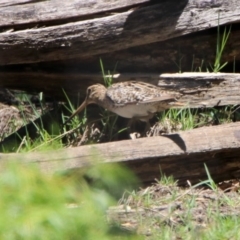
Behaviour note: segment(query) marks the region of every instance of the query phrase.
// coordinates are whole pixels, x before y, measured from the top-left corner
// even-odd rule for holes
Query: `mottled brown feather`
[[[177,106],[182,105],[176,99],[182,95],[178,93],[173,91],[166,91],[154,85],[147,83],[135,81],[130,81],[128,82],[124,82],[116,83],[107,88],[100,84],[96,84],[88,87],[85,101],[82,104],[70,117],[65,123],[72,119],[73,117],[81,111],[89,104],[94,103],[115,113],[123,117],[128,118],[138,118],[142,120],[147,120],[151,118],[155,112],[161,111]]]

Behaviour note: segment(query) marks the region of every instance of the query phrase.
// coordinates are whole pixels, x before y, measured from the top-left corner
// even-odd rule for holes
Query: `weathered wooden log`
[[[180,99],[189,107],[208,107],[230,105],[228,104],[236,105],[240,104],[240,74],[220,73],[199,73],[168,74],[150,74],[146,73],[138,74],[129,73],[113,75],[113,82],[127,81],[131,80],[148,82],[161,87],[167,90],[173,90],[181,92],[184,96]],[[47,94],[54,96],[59,99],[66,100],[62,90],[62,88],[66,91],[69,96],[77,98],[80,93],[81,99],[85,98],[86,88],[90,85],[96,83],[101,83],[103,82],[101,74],[55,74],[39,73],[33,72],[28,75],[17,73],[9,73],[5,75],[0,72],[0,86],[20,89],[31,90],[33,85],[35,90],[43,91]],[[32,78],[38,79],[32,86],[31,81]],[[71,77],[71,84],[66,80]],[[57,78],[57,82],[52,80]],[[9,81],[5,81],[6,78]]]
[[[214,62],[216,39],[216,32],[211,38],[211,35],[207,36],[202,33],[195,36],[188,36],[183,38],[170,40],[166,42],[147,45],[138,48],[120,51],[103,56],[103,60],[105,69],[113,70],[114,66],[118,61],[117,70],[125,75],[131,72],[141,76],[140,72],[144,75],[147,81],[147,74],[151,75],[155,72],[177,72],[184,69],[196,71],[210,69],[210,64]],[[44,91],[47,95],[59,96],[62,92],[62,88],[66,89],[69,95],[77,95],[78,91],[83,93],[87,86],[99,82],[103,82],[100,71],[99,56],[86,58],[69,61],[53,62],[45,64],[36,64],[26,65],[19,67],[5,67],[0,70],[0,86],[31,91]],[[233,71],[240,72],[238,61],[240,61],[240,49],[238,46],[238,39],[240,39],[240,32],[233,31],[223,54],[222,64],[227,61],[231,63],[226,66],[230,72]],[[180,68],[179,70],[174,62],[178,63]],[[176,50],[181,46],[180,53]],[[180,54],[181,61],[177,59]],[[233,69],[233,62],[236,67]],[[91,72],[91,74],[87,73],[86,71]]]
[[[194,71],[198,72],[211,71],[215,60],[216,51],[217,33],[217,29],[212,30],[189,35],[179,38],[171,39],[167,41],[154,43],[141,46],[141,48],[135,47],[106,54],[93,56],[82,57],[77,59],[61,61],[14,66],[0,67],[1,83],[7,85],[10,80],[9,86],[14,80],[17,87],[21,83],[29,88],[39,89],[50,88],[50,86],[71,86],[75,90],[75,82],[80,81],[84,85],[85,76],[89,72],[97,74],[101,72],[99,60],[102,57],[105,70],[113,71],[116,66],[116,71],[122,73],[133,72],[150,73],[157,72],[161,73],[166,72],[173,72]],[[221,63],[229,62],[224,69],[229,72],[239,72],[240,50],[239,46],[240,30],[232,28],[231,33],[221,59]],[[90,80],[90,84],[95,82]]]
[[[102,0],[95,0],[87,1],[75,0],[60,2],[57,0],[47,0],[49,1],[42,0],[38,1],[26,0],[0,0],[0,27],[15,27],[19,28],[21,25],[34,24],[40,24],[47,23],[53,21],[69,22],[70,19],[89,19],[93,17],[93,15],[109,12],[123,11],[124,7],[129,9],[144,3],[149,3],[149,0],[133,0],[129,1],[125,0],[120,1],[110,0],[106,1]]]
[[[181,97],[181,101],[186,103],[190,107],[208,107],[228,105],[230,104],[235,105],[240,104],[240,95],[239,91],[240,87],[240,74],[234,74],[218,73],[214,74],[204,73],[185,73],[183,74],[161,74],[159,79],[158,86],[168,89],[170,88],[175,89],[179,89],[183,93],[183,97]]]
[[[240,122],[222,125],[207,127],[156,137],[138,139],[84,146],[59,150],[50,152],[16,154],[0,154],[1,164],[14,159],[31,164],[37,164],[45,172],[51,173],[57,171],[76,169],[99,163],[118,163],[125,164],[137,174],[144,183],[152,182],[156,178],[160,178],[161,174],[172,175],[181,183],[186,183],[187,179],[194,183],[206,179],[206,173],[204,167],[205,162],[214,180],[221,181],[232,178],[240,177],[240,166],[239,162],[240,150]]]
[[[118,50],[164,40],[211,28],[218,25],[234,23],[240,20],[240,7],[236,0],[216,2],[217,1],[205,1],[201,2],[184,0],[176,4],[173,0],[164,2],[157,4],[152,4],[151,1],[147,4],[132,10],[127,8],[125,12],[119,12],[112,15],[113,8],[106,16],[89,20],[77,21],[66,24],[51,24],[46,27],[42,26],[36,29],[18,30],[12,32],[10,31],[0,33],[0,56],[5,56],[0,59],[0,65],[4,65],[48,61],[54,61],[64,59],[68,59],[106,53]],[[26,19],[26,13],[29,15],[36,15],[35,19],[39,18],[37,13],[29,6],[29,13],[23,8],[22,15],[18,13],[17,18]],[[10,26],[14,29],[14,22],[9,22],[6,26]],[[55,19],[52,12],[52,19],[57,21],[60,9]],[[40,4],[46,4],[46,9],[50,1],[45,1]],[[10,7],[6,16],[11,16]],[[80,13],[79,18],[84,14]],[[72,10],[73,6],[68,9]]]
[[[141,47],[136,46],[125,50],[121,50],[109,53],[96,55],[83,58],[79,58],[69,62],[69,66],[65,65],[59,61],[58,64],[71,71],[71,69],[78,69],[81,71],[88,69],[94,71],[99,71],[99,58],[103,59],[105,69],[113,71],[117,65],[117,71],[122,72],[172,72],[187,72],[191,71],[198,72],[212,71],[216,56],[217,34],[217,28],[211,28],[211,29],[171,39],[161,42],[161,41],[149,44],[142,45]],[[221,64],[228,62],[228,64],[220,71],[231,72],[240,72],[239,62],[240,60],[240,50],[239,46],[240,32],[239,24],[234,24],[231,29],[230,26],[224,26],[220,28],[220,37],[222,37],[222,31],[226,28],[227,33],[230,30],[230,33],[228,40],[221,57]]]

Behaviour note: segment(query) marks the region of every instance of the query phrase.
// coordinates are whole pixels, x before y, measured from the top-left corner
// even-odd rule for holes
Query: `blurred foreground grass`
[[[110,205],[115,204],[114,198],[110,192],[113,188],[121,190],[123,186],[118,186],[117,182],[121,182],[122,177],[130,179],[131,177],[125,174],[122,168],[117,167],[116,170],[102,167],[91,169],[87,172],[88,178],[94,179],[91,188],[81,173],[73,175],[69,174],[64,174],[47,175],[39,171],[36,166],[23,164],[15,161],[8,163],[1,167],[0,182],[0,210],[1,214],[0,223],[0,239],[78,239],[90,240],[97,239],[119,239],[117,235],[112,232],[107,222],[105,214],[106,210]],[[121,236],[121,239],[137,239],[136,236],[131,236],[127,234],[125,237]],[[101,185],[101,179],[105,179]],[[116,175],[116,171],[120,173]]]

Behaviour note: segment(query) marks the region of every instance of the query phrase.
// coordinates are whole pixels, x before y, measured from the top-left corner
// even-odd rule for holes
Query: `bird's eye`
[[[87,91],[87,96],[89,96],[90,95],[92,91],[91,88],[88,88]]]

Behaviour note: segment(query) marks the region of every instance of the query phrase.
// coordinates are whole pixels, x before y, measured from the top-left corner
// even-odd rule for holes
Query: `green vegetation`
[[[239,192],[223,192],[214,182],[206,166],[205,167],[208,179],[192,186],[189,182],[189,188],[181,188],[177,186],[177,182],[174,182],[172,177],[167,177],[163,175],[161,179],[156,184],[138,192],[134,191],[130,193],[126,193],[119,204],[123,204],[125,209],[134,209],[138,210],[138,215],[130,221],[137,223],[135,227],[138,232],[149,235],[146,239],[150,240],[165,239],[230,239],[239,239],[240,235],[239,230],[240,219],[236,213],[239,213],[240,207]]]
[[[83,114],[80,119],[78,116],[75,116],[67,125],[63,125],[63,135],[66,136],[66,142],[67,145],[71,145],[73,141],[73,139],[78,139],[80,138],[78,137],[83,135],[85,130],[87,127],[87,121],[88,123],[87,114],[87,107],[84,111],[84,114]],[[64,94],[66,98],[67,102],[64,106],[68,112],[72,113],[76,111],[71,101],[65,91],[63,89]],[[63,113],[62,115],[62,122],[65,122],[67,119],[64,115]]]
[[[14,161],[6,163],[0,177],[0,190],[1,194],[0,201],[1,220],[0,223],[0,238],[3,239],[65,239],[104,239],[113,239],[119,235],[116,232],[112,231],[106,220],[105,214],[108,207],[115,203],[114,196],[118,197],[126,186],[126,184],[129,188],[134,179],[131,176],[128,171],[122,168],[110,166],[108,167],[91,168],[85,173],[87,177],[92,179],[93,183],[90,187],[81,173],[74,175],[48,175],[41,172],[35,166],[27,165],[20,163],[21,159],[18,162]],[[128,235],[121,239],[131,239]]]
[[[227,62],[221,64],[221,60],[224,49],[228,40],[229,36],[231,32],[231,26],[227,32],[227,30],[225,26],[223,34],[221,37],[220,32],[219,17],[218,20],[218,26],[217,31],[218,29],[217,36],[216,53],[214,65],[215,66],[211,67],[213,71],[213,72],[217,73],[218,72],[227,65]]]
[[[237,106],[226,106],[224,107],[211,108],[195,109],[186,108],[178,109],[171,109],[157,115],[159,123],[162,127],[164,132],[168,133],[171,132],[175,132],[181,130],[187,130],[210,125],[216,125],[238,121],[240,120],[240,114],[237,110],[240,108]]]

